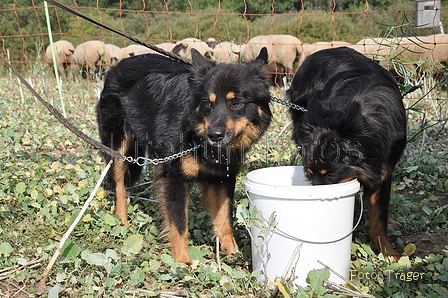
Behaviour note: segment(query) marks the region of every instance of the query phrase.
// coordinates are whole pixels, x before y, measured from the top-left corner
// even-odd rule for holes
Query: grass
[[[200,192],[194,187],[191,197],[189,223],[191,256],[200,261],[195,267],[174,263],[161,231],[162,221],[153,191],[145,185],[135,186],[128,212],[133,226],[122,227],[113,212],[113,197],[101,187],[86,212],[70,237],[50,273],[46,290],[38,289],[37,285],[60,240],[76,216],[98,180],[105,165],[100,154],[67,130],[24,89],[22,93],[16,79],[2,77],[0,81],[0,158],[0,297],[241,297],[274,295],[275,288],[257,280],[263,273],[251,270],[250,236],[240,221],[234,223],[235,235],[241,251],[234,259],[224,256],[217,262],[214,238],[208,215],[198,204]],[[352,246],[351,281],[364,292],[375,296],[394,297],[440,297],[448,295],[448,191],[448,140],[444,125],[448,108],[446,90],[439,96],[426,95],[420,89],[407,96],[405,103],[409,108],[409,136],[414,136],[396,170],[390,210],[392,239],[405,255],[398,263],[392,263],[389,258],[373,253],[367,236],[366,215],[355,233]],[[291,126],[286,108],[276,103],[272,103],[274,121],[260,142],[253,147],[238,178],[235,200],[236,209],[247,210],[248,200],[244,191],[244,177],[251,170],[263,167],[299,164],[301,160],[296,160],[296,149],[290,138]],[[98,140],[94,109],[101,83],[81,81],[64,81],[63,96],[70,121],[88,135]],[[315,273],[311,275],[309,288],[303,289],[286,280],[277,280],[279,296],[290,297],[332,297],[323,286],[326,272],[319,272],[320,280]],[[33,76],[35,89],[45,98],[57,102],[54,80],[36,66]],[[151,182],[151,171],[149,167],[141,182]],[[273,95],[282,96],[283,92],[273,89]]]

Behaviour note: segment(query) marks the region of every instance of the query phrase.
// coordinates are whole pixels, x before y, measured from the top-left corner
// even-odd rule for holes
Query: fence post
[[[55,50],[52,35],[51,25],[50,20],[47,1],[44,1],[45,12],[47,27],[52,55],[53,65],[56,80],[57,84],[60,101],[62,110],[62,113],[65,118],[67,118],[65,110],[64,102],[62,94],[62,83],[60,79],[59,74],[57,67],[56,61]]]

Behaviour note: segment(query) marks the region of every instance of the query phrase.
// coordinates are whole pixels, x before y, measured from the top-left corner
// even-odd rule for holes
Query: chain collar
[[[127,162],[136,164],[139,166],[143,166],[147,164],[157,165],[160,164],[167,163],[179,158],[183,157],[192,152],[203,146],[199,144],[191,148],[181,152],[173,154],[173,155],[162,158],[150,159],[151,158],[142,157],[134,158],[130,156],[124,156],[122,160]]]
[[[276,97],[272,97],[271,99],[276,102],[284,105],[289,108],[290,108],[304,112],[307,112],[307,109],[303,107],[296,104],[292,103],[288,101],[286,101]]]

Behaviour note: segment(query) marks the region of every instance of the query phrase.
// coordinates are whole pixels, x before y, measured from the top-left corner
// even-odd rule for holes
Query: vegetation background
[[[289,0],[275,1],[253,0],[248,1],[232,0],[219,1],[209,0],[171,1],[153,0],[149,1],[133,0],[100,0],[96,1],[84,0],[62,0],[61,3],[71,6],[80,12],[126,33],[154,44],[166,41],[177,41],[190,36],[205,40],[210,37],[223,41],[242,43],[257,35],[268,34],[290,34],[298,37],[304,42],[308,43],[337,40],[355,43],[365,37],[383,37],[389,34],[390,26],[396,26],[396,34],[401,36],[428,35],[439,32],[437,28],[414,28],[416,2],[411,0],[382,0],[362,1],[340,0],[336,1],[326,0],[313,0],[299,1]],[[0,2],[0,16],[2,43],[2,49],[10,51],[12,59],[32,61],[37,47],[42,49],[49,44],[43,1],[21,0]],[[54,40],[63,39],[71,41],[75,46],[81,42],[93,39],[99,39],[122,47],[130,43],[102,28],[57,9],[50,5],[49,15],[52,26]],[[440,16],[442,24],[448,24],[448,0],[441,0]]]

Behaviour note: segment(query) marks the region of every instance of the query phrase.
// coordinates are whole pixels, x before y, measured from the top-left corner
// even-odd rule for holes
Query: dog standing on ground
[[[198,182],[203,187],[203,203],[211,215],[215,234],[221,240],[221,248],[230,255],[238,249],[232,230],[232,207],[236,177],[244,161],[244,155],[266,130],[271,121],[269,79],[265,66],[268,59],[265,47],[255,61],[245,64],[216,64],[192,50],[192,66],[157,54],[140,55],[122,60],[108,72],[97,108],[97,119],[102,143],[126,156],[143,157],[147,154],[151,159],[168,157],[200,145],[197,149],[185,156],[154,166],[154,185],[158,191],[174,260],[178,262],[192,263],[188,253],[188,234],[187,207],[189,190],[193,182]],[[115,212],[124,224],[128,225],[126,185],[132,185],[141,175],[141,166],[115,159],[111,176],[116,198]]]
[[[352,49],[344,47],[318,51],[307,58],[296,73],[287,95],[291,102],[308,109],[305,113],[294,109],[290,110],[294,125],[293,139],[300,148],[305,173],[313,185],[341,183],[357,178],[363,187],[364,196],[367,201],[370,220],[370,235],[376,250],[393,256],[398,259],[399,255],[394,249],[387,235],[388,211],[393,170],[403,151],[406,143],[406,116],[401,94],[396,81],[393,76],[379,65]]]

